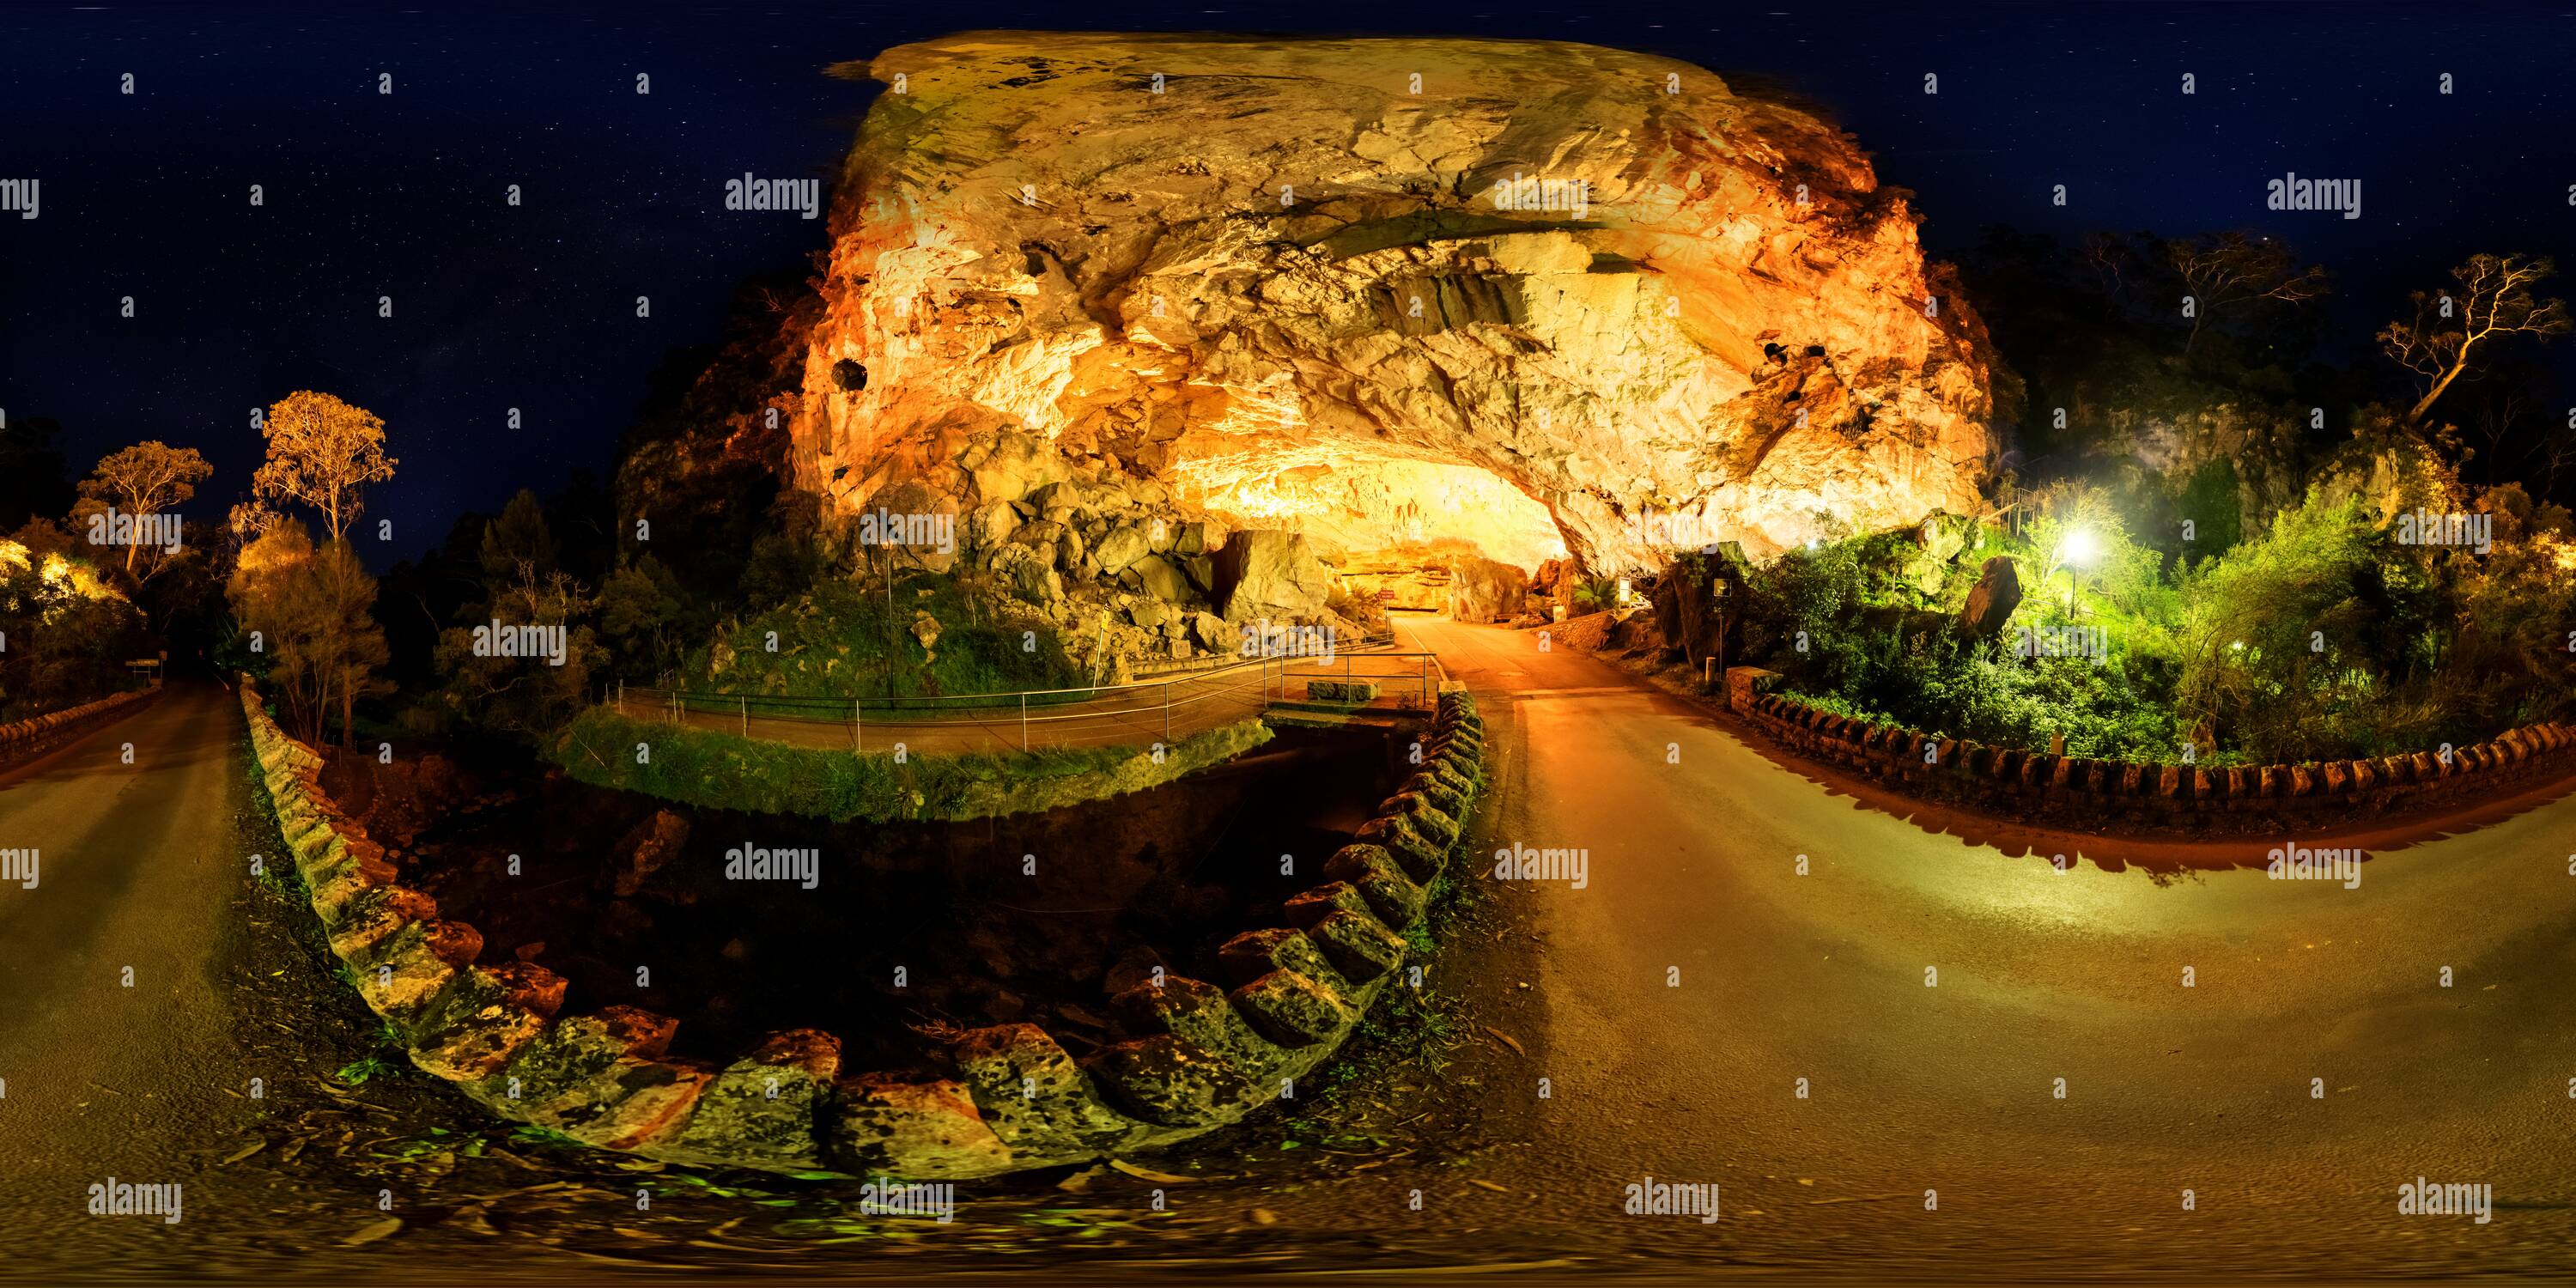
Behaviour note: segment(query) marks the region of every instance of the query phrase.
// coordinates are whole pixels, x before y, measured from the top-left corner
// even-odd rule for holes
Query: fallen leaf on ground
[[[263,1138],[241,1148],[222,1160],[219,1166],[235,1163],[254,1155],[267,1147],[267,1139]]]
[[[1491,1025],[1483,1025],[1484,1030],[1501,1041],[1517,1054],[1526,1058],[1527,1053],[1520,1043],[1507,1034]]]
[[[1158,1183],[1188,1183],[1196,1178],[1155,1171],[1144,1168],[1116,1159],[1112,1159],[1107,1161],[1109,1167],[1132,1177]]]
[[[1495,1183],[1479,1179],[1473,1179],[1468,1183],[1498,1193],[1511,1193],[1508,1188]]]
[[[404,1222],[400,1217],[387,1217],[359,1229],[343,1242],[342,1247],[356,1247],[379,1241],[392,1235],[403,1228]]]

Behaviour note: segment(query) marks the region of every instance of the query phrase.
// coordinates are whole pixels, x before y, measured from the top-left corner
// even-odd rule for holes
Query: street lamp
[[[2062,540],[2055,561],[2069,570],[2068,617],[2072,617],[2075,612],[2077,587],[2077,569],[2091,566],[2099,553],[2098,542],[2094,534],[2086,530],[2078,529],[2067,533]]]

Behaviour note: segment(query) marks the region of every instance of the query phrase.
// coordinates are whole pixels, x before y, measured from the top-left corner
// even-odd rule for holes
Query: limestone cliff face
[[[1882,189],[1851,140],[1799,110],[1735,94],[1713,73],[1668,60],[1577,44],[1432,40],[1304,41],[1060,33],[977,33],[896,48],[844,71],[885,82],[838,189],[824,294],[792,426],[794,482],[855,513],[892,486],[921,487],[968,515],[1060,479],[1174,514],[1291,529],[1309,505],[1364,531],[1387,486],[1335,488],[1395,461],[1486,470],[1543,507],[1569,547],[1603,573],[1658,567],[1669,547],[1738,538],[1757,557],[1835,530],[1889,527],[1973,506],[1995,450],[1991,352],[1982,327],[1919,248],[1904,193]],[[1030,441],[1052,460],[995,472],[988,457],[1025,455]]]

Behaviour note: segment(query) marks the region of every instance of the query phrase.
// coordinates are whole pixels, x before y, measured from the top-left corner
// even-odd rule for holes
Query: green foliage
[[[471,607],[468,622],[443,631],[434,654],[443,683],[438,704],[445,716],[538,744],[582,710],[590,695],[591,675],[607,658],[587,620],[594,606],[584,587],[557,566],[557,550],[540,502],[531,491],[522,488],[499,518],[487,523],[479,549],[485,599]],[[494,625],[510,631],[530,627],[559,632],[560,651],[544,657],[504,656],[495,638]]]
[[[650,680],[678,662],[678,645],[692,620],[689,599],[677,578],[650,552],[608,576],[597,600],[600,636],[612,651],[618,675]]]
[[[2176,507],[2177,517],[2193,523],[2193,549],[2209,555],[2223,554],[2243,540],[2239,475],[2231,460],[2216,456],[2197,469],[2186,483]]]
[[[683,670],[689,686],[771,696],[821,698],[943,696],[1079,686],[1089,679],[1058,643],[1054,623],[1021,612],[1000,595],[984,593],[951,577],[922,573],[903,577],[890,588],[837,579],[821,582],[794,601],[750,615],[689,656]],[[916,629],[925,614],[937,624],[935,642],[924,648]]]
[[[2164,556],[2131,540],[2100,492],[2069,488],[2045,498],[2018,537],[2001,528],[1977,527],[1930,594],[1923,591],[1924,552],[1909,530],[1847,539],[1787,554],[1747,578],[1744,655],[1781,674],[1797,699],[1847,717],[2005,746],[2043,748],[2063,734],[2070,755],[2157,761],[2178,754],[2181,742],[2170,698],[2178,665],[2173,640],[2179,593],[2163,579]],[[2024,602],[2003,637],[1972,642],[1956,626],[1975,569],[1993,555],[2009,555],[2024,572]],[[2071,629],[2102,642],[2101,656],[2050,656],[2046,643]],[[2072,533],[2085,533],[2092,553],[2082,569],[2069,563]]]
[[[901,765],[886,751],[866,755],[752,739],[702,728],[632,719],[603,708],[585,710],[549,747],[549,756],[580,781],[700,806],[760,813],[795,813],[841,821],[975,818],[1047,809],[1126,794],[1230,758],[1269,740],[1269,731],[1256,720],[1203,731],[1166,748],[1160,763],[1140,748],[1051,749],[1016,755],[914,755]],[[637,763],[637,744],[649,745],[649,763]]]
[[[2217,561],[2192,586],[2187,662],[2180,688],[2184,709],[2260,759],[2285,761],[2377,756],[2480,741],[2509,726],[2563,715],[2575,673],[2568,648],[2576,601],[2568,573],[2576,564],[2564,511],[2536,512],[2516,488],[2491,490],[2481,502],[2494,525],[2489,550],[2406,543],[2399,528],[2379,524],[2365,499],[2322,486],[2276,518],[2270,531]],[[2428,496],[2437,515],[2466,505],[2458,496]]]
[[[0,724],[71,707],[133,686],[124,662],[144,649],[143,622],[133,606],[87,561],[35,549],[20,541],[0,537],[0,634],[8,646],[0,652]]]

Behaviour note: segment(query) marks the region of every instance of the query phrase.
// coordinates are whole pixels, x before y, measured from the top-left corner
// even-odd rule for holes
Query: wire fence
[[[811,698],[619,686],[608,695],[607,703],[624,716],[714,729],[796,745],[844,747],[857,754],[903,750],[922,753],[1009,752],[1167,743],[1259,715],[1277,705],[1307,700],[1306,685],[1318,680],[1376,684],[1381,693],[1430,708],[1442,673],[1432,653],[1364,650],[1331,654],[1240,660],[1121,684],[938,697]]]

